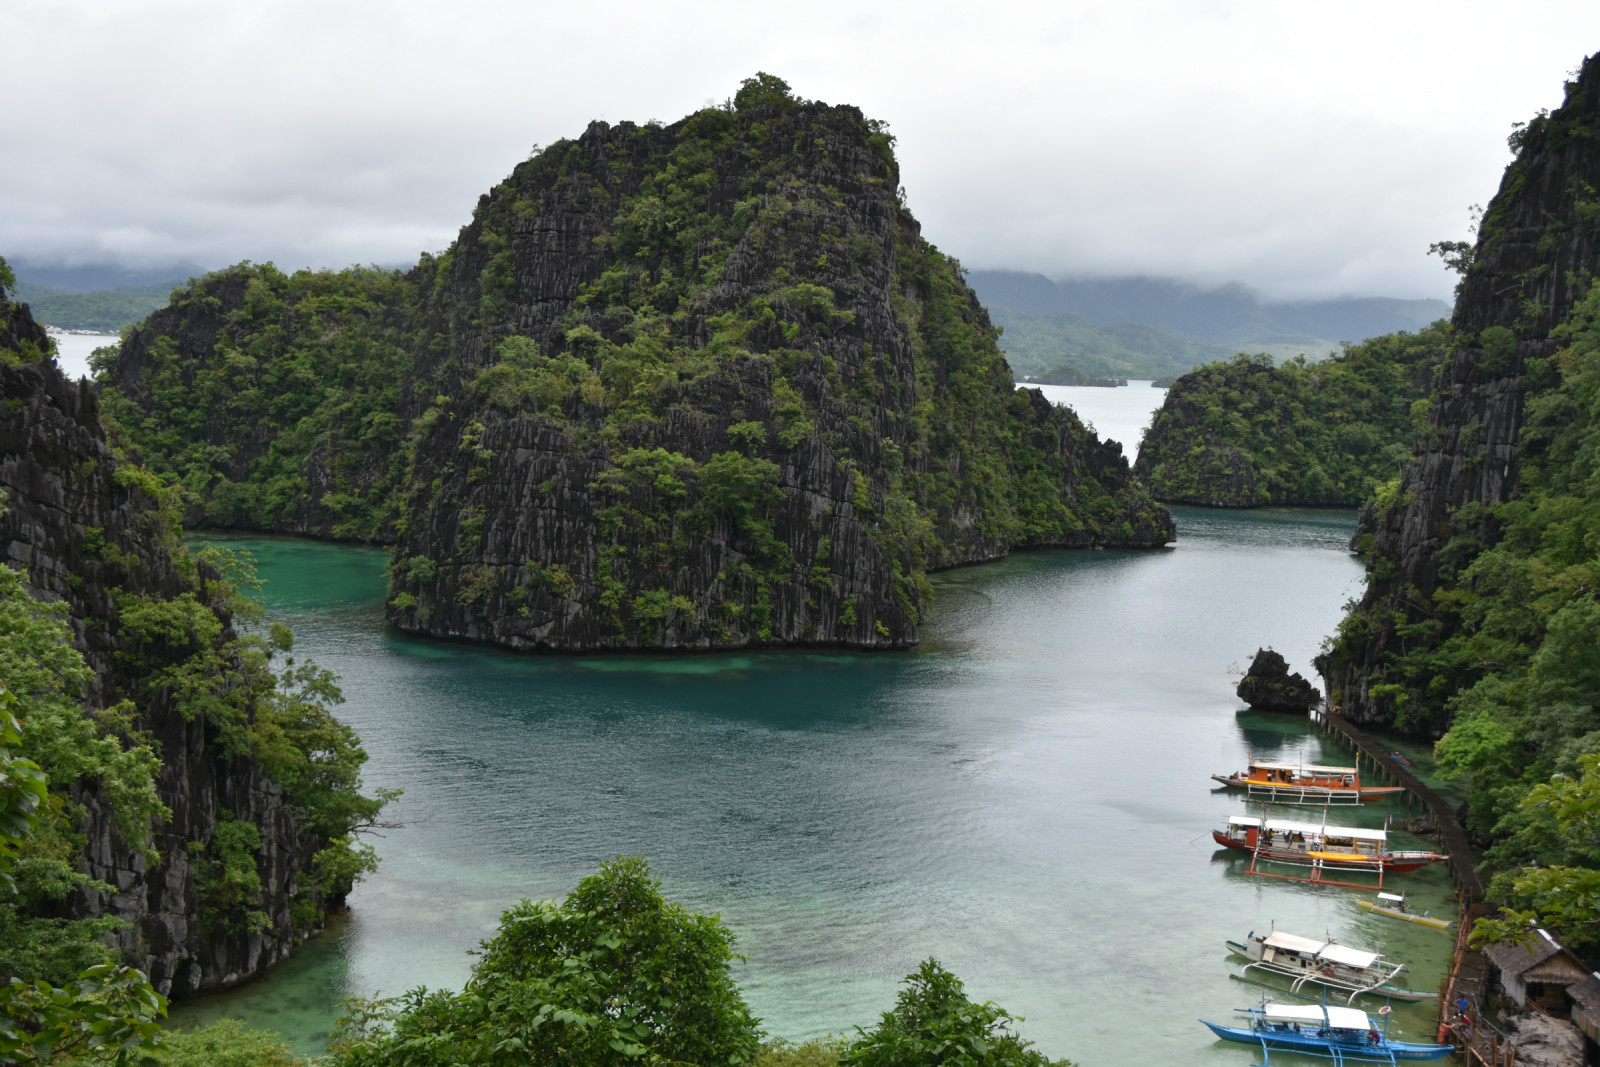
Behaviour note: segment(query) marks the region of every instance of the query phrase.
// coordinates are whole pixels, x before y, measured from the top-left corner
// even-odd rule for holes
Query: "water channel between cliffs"
[[[529,658],[402,638],[382,625],[382,551],[284,540],[228,539],[258,557],[270,616],[295,628],[297,653],[341,674],[349,720],[370,752],[367,784],[407,790],[392,814],[406,825],[380,839],[381,870],[355,891],[351,912],[260,983],[173,1012],[183,1026],[227,1015],[282,1032],[306,1052],[320,1049],[343,996],[460,984],[502,909],[522,897],[559,896],[608,856],[639,852],[658,866],[670,897],[723,914],[750,960],[738,970],[747,998],[772,1034],[798,1038],[873,1023],[919,960],[933,954],[965,980],[969,993],[1027,1017],[1021,1029],[1045,1051],[1084,1064],[1243,1062],[1248,1052],[1213,1041],[1195,1017],[1224,1018],[1259,992],[1229,980],[1223,941],[1269,925],[1385,950],[1415,969],[1407,984],[1432,990],[1448,957],[1448,936],[1362,913],[1355,892],[1251,878],[1214,848],[1207,831],[1243,804],[1210,788],[1209,773],[1241,768],[1249,752],[1345,760],[1298,719],[1239,712],[1231,674],[1268,643],[1302,671],[1360,584],[1361,569],[1345,548],[1355,520],[1348,512],[1178,510],[1179,544],[1157,552],[1039,552],[941,575],[921,648],[903,654],[765,653],[677,658]],[[1439,868],[1392,879],[1424,907],[1446,908],[1448,876]],[[1398,1007],[1399,1025],[1414,1038],[1431,1031],[1431,1006]],[[1392,801],[1340,816],[1370,826],[1405,809]]]

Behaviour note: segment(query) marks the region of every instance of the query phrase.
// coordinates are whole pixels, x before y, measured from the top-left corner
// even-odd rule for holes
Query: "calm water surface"
[[[775,653],[678,658],[528,658],[405,638],[383,627],[381,551],[281,540],[235,540],[258,557],[270,616],[295,627],[298,653],[340,673],[348,700],[341,710],[369,750],[368,785],[404,787],[378,874],[356,888],[349,916],[248,989],[174,1011],[184,1026],[230,1014],[284,1032],[305,1052],[321,1048],[342,997],[462,983],[474,948],[516,899],[560,895],[609,856],[643,853],[660,869],[670,897],[723,914],[749,958],[738,979],[769,1032],[796,1039],[870,1024],[892,1004],[899,979],[932,954],[965,980],[969,993],[1027,1017],[1021,1029],[1047,1053],[1093,1064],[1248,1063],[1248,1050],[1215,1041],[1195,1018],[1225,1018],[1260,992],[1229,980],[1223,940],[1270,926],[1384,949],[1414,967],[1413,986],[1437,989],[1450,938],[1357,910],[1353,891],[1252,878],[1207,833],[1243,804],[1210,788],[1209,773],[1241,768],[1250,753],[1345,761],[1297,719],[1241,712],[1231,689],[1258,646],[1272,644],[1303,672],[1362,576],[1345,546],[1355,521],[1349,512],[1178,512],[1179,545],[1157,552],[1041,552],[936,576],[938,598],[917,651],[874,655]],[[1449,878],[1438,868],[1393,879],[1436,914],[1446,906]],[[1399,1025],[1414,1038],[1431,1031],[1432,1007],[1398,1008]],[[1362,809],[1353,819],[1370,826],[1405,809],[1391,802]]]
[[[770,1032],[798,1038],[872,1022],[919,960],[933,954],[966,980],[970,992],[1027,1017],[1023,1031],[1048,1052],[1092,1064],[1244,1061],[1193,1022],[1252,1001],[1247,988],[1229,981],[1221,941],[1269,925],[1384,947],[1414,965],[1421,988],[1435,987],[1449,938],[1358,911],[1351,892],[1254,879],[1213,848],[1207,832],[1241,804],[1209,789],[1208,773],[1240,768],[1250,752],[1323,758],[1318,739],[1297,720],[1238,711],[1232,673],[1269,642],[1303,670],[1361,577],[1344,547],[1353,523],[1347,513],[1181,511],[1179,547],[1161,552],[1047,552],[942,575],[923,647],[902,655],[751,654],[689,658],[527,659],[405,638],[383,627],[380,551],[277,540],[239,541],[260,560],[271,615],[296,628],[297,650],[343,676],[346,717],[371,752],[367,783],[407,789],[393,816],[407,825],[378,842],[384,865],[354,893],[350,915],[259,984],[174,1013],[185,1024],[229,1014],[281,1030],[309,1051],[323,1040],[342,996],[462,983],[473,947],[517,898],[560,895],[610,855],[641,852],[661,869],[670,896],[724,914],[750,958],[739,979]],[[1439,870],[1401,877],[1416,899],[1439,910],[1449,887]],[[1429,1011],[1404,1010],[1408,1029],[1427,1030]],[[1372,805],[1359,816],[1370,825],[1398,808]]]

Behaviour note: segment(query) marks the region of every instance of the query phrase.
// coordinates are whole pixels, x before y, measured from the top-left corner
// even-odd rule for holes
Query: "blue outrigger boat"
[[[1384,1011],[1384,1028],[1381,1033],[1365,1011],[1349,1007],[1314,1004],[1276,1004],[1266,1000],[1259,1008],[1237,1009],[1251,1019],[1249,1027],[1237,1027],[1199,1020],[1222,1039],[1262,1046],[1264,1064],[1269,1064],[1271,1049],[1330,1059],[1337,1065],[1348,1061],[1396,1063],[1400,1060],[1429,1060],[1442,1058],[1454,1051],[1451,1045],[1391,1041],[1386,1037],[1388,1011]]]

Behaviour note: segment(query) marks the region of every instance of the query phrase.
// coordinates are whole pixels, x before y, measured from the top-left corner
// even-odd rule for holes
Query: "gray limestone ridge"
[[[403,630],[532,650],[695,649],[814,644],[896,648],[917,642],[922,572],[999,558],[1022,547],[1155,547],[1173,539],[1172,521],[1134,479],[1118,445],[1097,440],[1071,412],[1015,389],[987,316],[953,263],[928,245],[897,195],[899,169],[855,108],[804,103],[741,109],[716,138],[706,135],[707,113],[661,129],[595,123],[560,156],[529,161],[483,199],[440,272],[425,281],[429,310],[419,337],[412,418],[439,393],[437,417],[417,445],[388,619]],[[609,364],[570,340],[575,323],[595,331],[584,345],[623,344],[636,328],[624,296],[598,296],[626,269],[635,288],[666,283],[683,264],[718,263],[667,319],[666,342],[711,358],[660,383],[650,416],[620,419],[614,409],[569,398],[559,418],[495,407],[469,386],[508,336],[531,337],[546,356],[571,351],[610,376]],[[659,448],[697,463],[745,448],[778,471],[768,517],[777,543],[761,553],[727,508],[712,513],[704,529],[673,521],[702,499],[703,480],[686,475],[679,501],[611,476],[619,454]],[[687,224],[728,234],[725,252],[706,242],[664,255],[650,244],[624,257],[628,211],[640,214],[686,155],[711,161],[696,180],[700,216]],[[750,319],[738,346],[717,355],[719,329],[730,317]],[[825,292],[833,311],[806,310],[804,293]],[[498,256],[511,283],[490,300]],[[754,446],[733,431],[755,424],[768,428]],[[635,610],[651,595],[672,606],[657,615]]]
[[[88,813],[77,829],[86,837],[78,869],[116,889],[112,894],[81,891],[68,903],[72,917],[111,914],[127,921],[115,938],[130,962],[144,970],[159,990],[174,996],[223,990],[263,971],[313,930],[293,928],[289,898],[323,842],[296,827],[281,790],[247,759],[229,761],[218,756],[203,719],[186,719],[162,696],[139,708],[137,727],[149,733],[163,758],[157,788],[171,815],[155,832],[153,867],[123,840],[93,782],[74,783],[71,795]],[[108,445],[98,412],[98,386],[66,380],[52,360],[0,360],[0,486],[7,496],[0,520],[0,563],[20,569],[39,600],[66,602],[80,649],[96,676],[88,707],[102,707],[130,680],[118,658],[116,589],[169,599],[191,591],[206,599],[206,582],[218,576],[201,565],[198,586],[183,576],[169,552],[150,538],[153,503],[132,480],[116,478],[119,461]],[[210,841],[222,807],[261,830],[262,907],[271,923],[262,931],[215,933],[202,927],[191,845]],[[0,353],[48,351],[48,341],[24,305],[10,304],[0,289]],[[89,530],[103,531],[104,545],[85,542]]]
[[[1472,504],[1492,505],[1512,499],[1518,488],[1518,450],[1528,381],[1523,372],[1528,360],[1552,356],[1559,345],[1550,332],[1567,320],[1589,281],[1600,274],[1600,231],[1592,212],[1600,177],[1600,53],[1586,59],[1561,108],[1529,125],[1517,154],[1481,222],[1475,253],[1457,296],[1452,326],[1458,342],[1444,365],[1428,414],[1429,430],[1403,474],[1394,507],[1364,514],[1358,541],[1370,536],[1370,558],[1384,560],[1384,570],[1371,573],[1361,606],[1369,617],[1390,620],[1347,648],[1317,658],[1330,695],[1353,721],[1385,725],[1393,716],[1372,689],[1386,681],[1386,662],[1404,649],[1394,621],[1411,624],[1426,620],[1426,605],[1438,583],[1440,552],[1462,528],[1457,516]],[[1484,344],[1485,333],[1495,326],[1514,333],[1514,341],[1498,331],[1488,336],[1504,340]]]

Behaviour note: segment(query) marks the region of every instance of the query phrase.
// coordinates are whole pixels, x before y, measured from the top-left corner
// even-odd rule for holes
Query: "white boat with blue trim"
[[[1438,1060],[1454,1051],[1451,1045],[1395,1041],[1387,1038],[1388,1009],[1381,1010],[1385,1026],[1381,1032],[1366,1011],[1346,1006],[1311,1004],[1279,1004],[1268,1001],[1257,1008],[1238,1009],[1239,1014],[1249,1016],[1249,1026],[1232,1026],[1200,1020],[1221,1039],[1261,1046],[1264,1064],[1269,1064],[1272,1049],[1333,1060],[1336,1065],[1351,1061],[1395,1064],[1400,1060]]]

